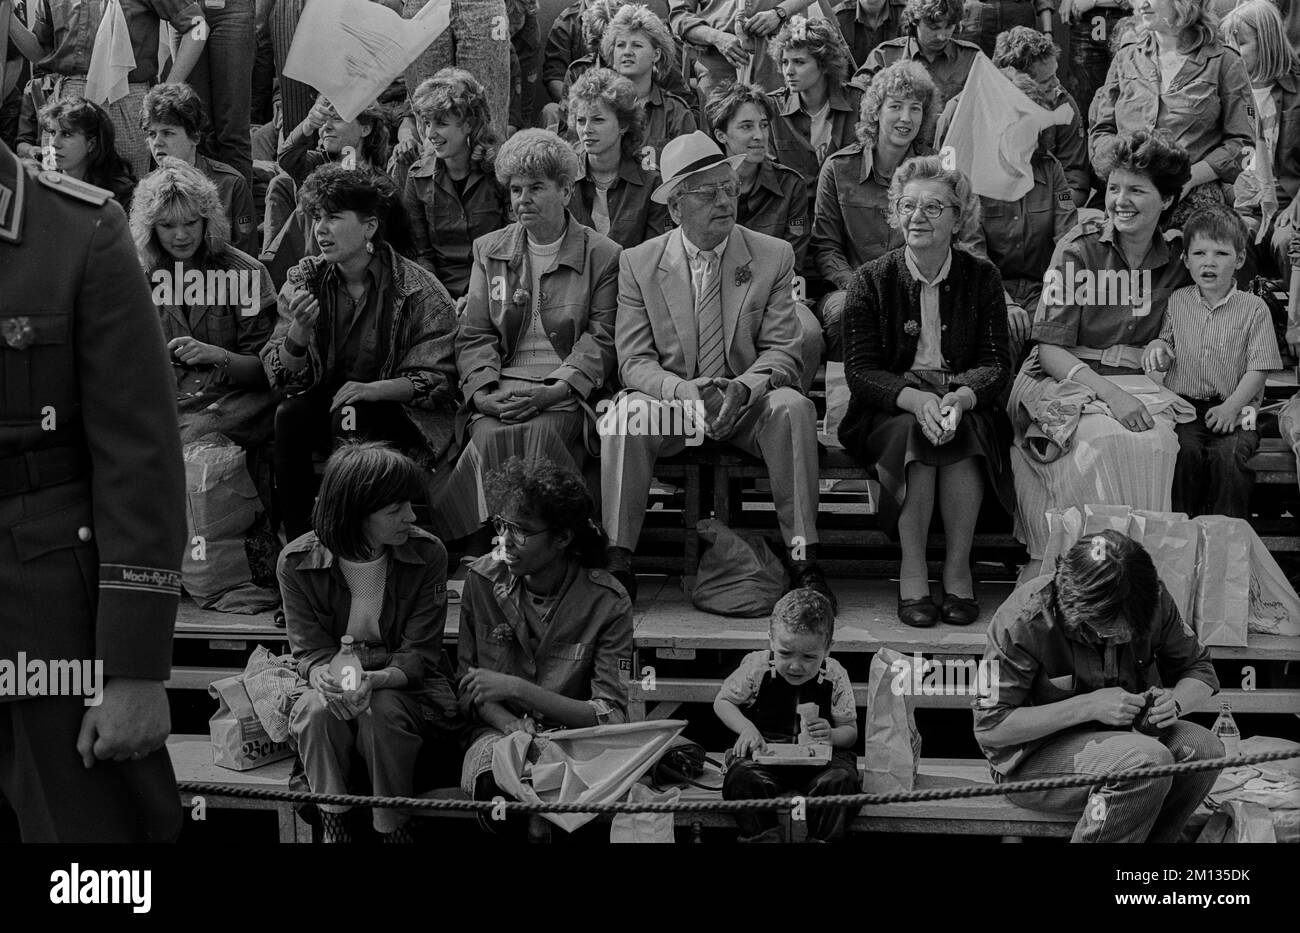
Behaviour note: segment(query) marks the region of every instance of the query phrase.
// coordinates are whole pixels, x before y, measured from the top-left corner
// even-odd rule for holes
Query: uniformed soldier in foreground
[[[51,842],[174,840],[182,815],[166,743],[171,720],[163,683],[168,676],[185,535],[183,471],[172,382],[156,314],[122,212],[108,192],[59,174],[25,166],[0,142],[0,792],[16,812],[24,841]],[[55,690],[56,672],[70,670],[68,662],[91,662],[90,676]],[[100,686],[103,702],[90,706],[85,695]],[[92,673],[101,661],[102,681]]]

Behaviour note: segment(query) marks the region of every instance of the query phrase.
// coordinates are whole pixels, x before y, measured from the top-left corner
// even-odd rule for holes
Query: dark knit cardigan
[[[845,373],[852,398],[840,431],[858,429],[862,420],[877,411],[899,412],[896,400],[902,389],[914,384],[904,377],[912,367],[919,342],[921,324],[920,283],[913,278],[906,265],[904,246],[859,267],[848,288],[842,321]],[[949,274],[940,285],[941,351],[947,369],[952,370],[951,387],[969,386],[977,396],[977,411],[995,406],[1010,376],[1006,303],[999,271],[989,262],[954,247]]]

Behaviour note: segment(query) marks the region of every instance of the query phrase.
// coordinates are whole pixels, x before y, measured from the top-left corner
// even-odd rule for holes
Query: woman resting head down
[[[463,761],[462,788],[477,799],[490,799],[499,793],[491,774],[492,747],[505,736],[518,731],[533,733],[556,727],[576,728],[625,722],[628,690],[619,675],[620,662],[631,657],[632,605],[622,585],[603,569],[606,540],[581,475],[547,461],[512,458],[487,477],[487,497],[497,538],[495,550],[470,566],[462,596],[458,670],[461,700],[477,730]]]

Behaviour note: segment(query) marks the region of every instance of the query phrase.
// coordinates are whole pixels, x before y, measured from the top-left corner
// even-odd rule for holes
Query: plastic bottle
[[[1240,731],[1234,719],[1228,702],[1222,702],[1220,706],[1220,713],[1213,726],[1212,731],[1223,742],[1226,756],[1235,756],[1241,753],[1240,744],[1241,736]]]
[[[353,691],[360,685],[363,673],[363,668],[353,649],[353,637],[345,634],[341,639],[341,648],[329,665],[329,671],[332,677],[347,691]]]

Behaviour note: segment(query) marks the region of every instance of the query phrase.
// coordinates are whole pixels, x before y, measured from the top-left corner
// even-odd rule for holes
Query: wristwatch
[[[774,8],[774,11],[783,25],[788,21],[790,14],[779,5]]]
[[[1177,699],[1174,700],[1175,714],[1176,718],[1181,718],[1182,713],[1182,709],[1181,705]]]

